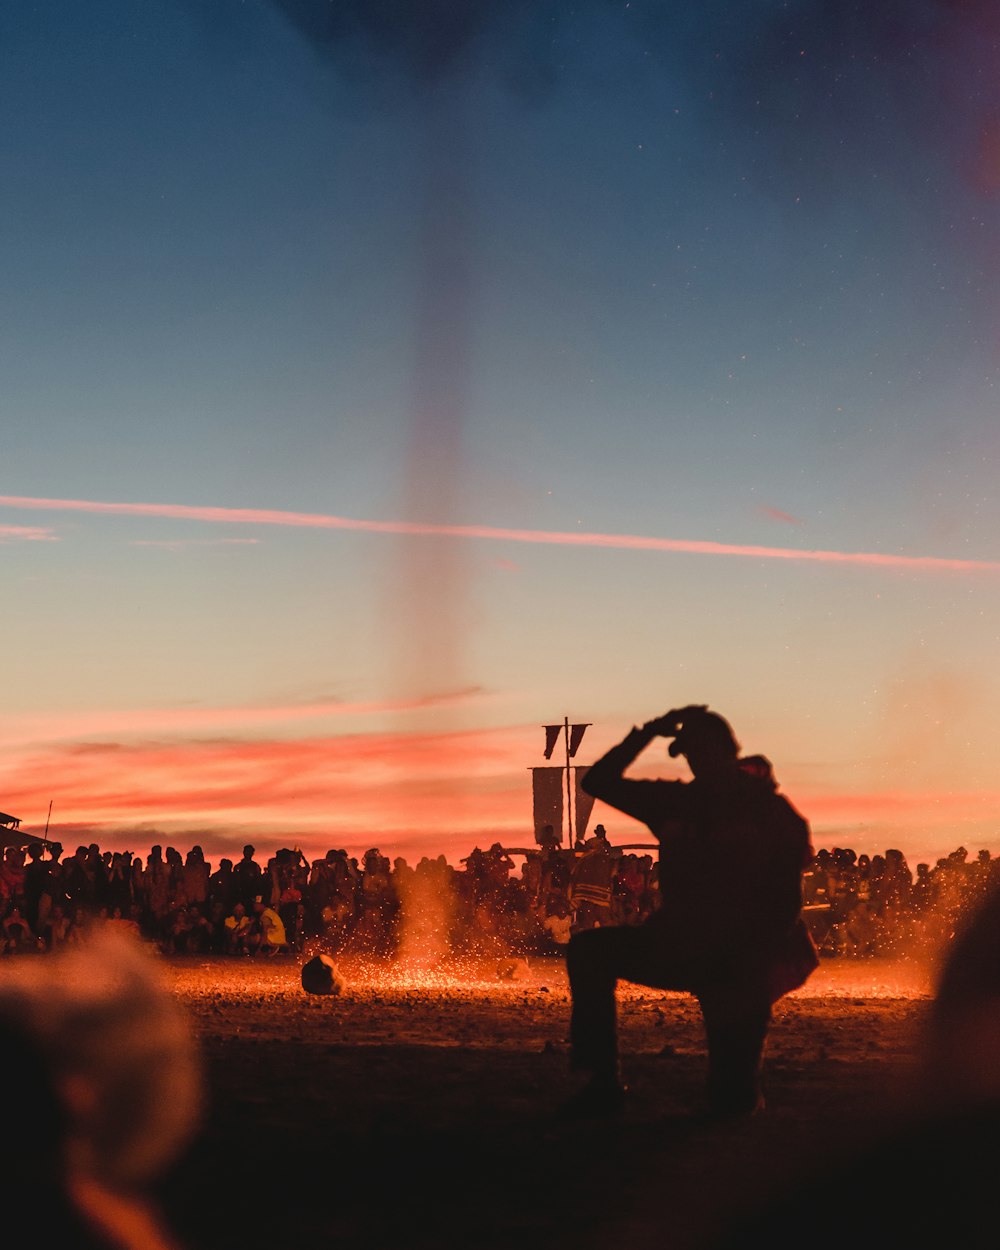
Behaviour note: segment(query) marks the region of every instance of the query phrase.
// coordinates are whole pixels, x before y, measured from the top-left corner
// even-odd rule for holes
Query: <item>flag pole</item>
[[[568,849],[572,850],[574,845],[572,803],[572,775],[570,749],[570,725],[567,715],[564,719],[564,725],[566,756],[567,824],[567,835]]]

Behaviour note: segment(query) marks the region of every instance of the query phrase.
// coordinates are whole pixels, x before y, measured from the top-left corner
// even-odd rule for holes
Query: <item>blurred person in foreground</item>
[[[763,1106],[760,1085],[761,1060],[773,1002],[805,981],[819,961],[801,918],[801,875],[811,856],[809,825],[777,790],[768,761],[751,756],[751,766],[742,768],[737,741],[728,722],[702,705],[673,710],[633,730],[589,769],[582,782],[586,792],[646,824],[660,843],[661,908],[640,926],[611,926],[574,934],[566,954],[572,995],[571,1037],[573,1065],[590,1079],[565,1109],[566,1115],[604,1115],[619,1110],[624,1100],[617,1054],[615,989],[618,979],[696,995],[704,1018],[709,1057],[708,1112],[719,1117],[751,1115]],[[623,773],[656,737],[672,738],[668,755],[685,757],[693,775],[691,782],[630,780]]]
[[[147,1188],[173,1158],[198,1121],[200,1071],[185,1015],[160,982],[147,954],[121,935],[101,935],[67,953],[13,968],[0,987],[0,1060],[6,1073],[18,1076],[6,1085],[5,1120],[19,1125],[19,1137],[30,1147],[10,1155],[0,1173],[0,1202],[6,1228],[25,1228],[36,1245],[125,1250],[176,1250],[176,1245],[147,1195]]]
[[[785,1185],[749,1211],[731,1213],[721,1234],[705,1242],[716,1250],[737,1250],[761,1244],[772,1250],[799,1250],[806,1229],[810,1250],[842,1250],[846,1237],[853,1250],[882,1250],[890,1245],[915,1250],[996,1246],[998,1238],[996,1183],[998,1140],[1000,1136],[1000,887],[994,887],[976,912],[965,919],[949,948],[937,980],[935,998],[924,1022],[913,1068],[897,1071],[886,1085],[883,1103],[870,1109],[868,1140],[853,1140],[849,1150],[820,1161],[805,1157],[800,1174],[785,1177]],[[849,1195],[850,1228],[840,1219],[816,1218],[829,1207],[831,1195]]]

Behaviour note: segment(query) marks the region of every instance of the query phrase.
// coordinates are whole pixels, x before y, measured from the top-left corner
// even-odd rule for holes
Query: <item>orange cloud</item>
[[[946,557],[786,548],[618,534],[548,531],[469,525],[451,525],[396,521],[363,520],[332,515],[283,511],[168,504],[126,503],[10,496],[0,496],[0,506],[33,510],[64,511],[123,516],[143,516],[190,521],[340,530],[402,535],[450,537],[537,544],[813,562],[939,572],[1000,572],[1000,562]]]
[[[217,740],[124,743],[114,742],[38,747],[18,755],[9,752],[0,774],[6,809],[22,815],[27,827],[35,827],[30,815],[51,801],[58,820],[76,825],[126,828],[148,823],[197,826],[201,823],[267,826],[274,830],[326,831],[335,844],[422,833],[432,845],[466,827],[516,829],[521,837],[530,831],[530,787],[524,759],[527,729],[448,734],[382,734],[253,741]]]
[[[918,817],[922,823],[936,823],[946,827],[948,823],[995,817],[1000,826],[1000,790],[956,791],[916,791],[888,790],[880,792],[850,793],[812,793],[801,791],[798,797],[790,796],[813,823],[853,821],[861,822],[876,819],[894,818],[907,822]]]

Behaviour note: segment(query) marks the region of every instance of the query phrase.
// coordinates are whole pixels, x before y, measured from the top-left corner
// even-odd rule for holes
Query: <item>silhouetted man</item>
[[[262,881],[263,875],[261,867],[254,859],[255,847],[249,843],[243,849],[243,857],[234,865],[232,881],[235,897],[244,907],[249,915],[256,898],[262,894],[263,885]]]
[[[567,955],[572,998],[572,1046],[574,1066],[591,1076],[568,1110],[582,1114],[603,1114],[619,1109],[625,1092],[619,1081],[614,990],[619,978],[664,989],[689,991],[699,999],[705,1023],[709,1055],[708,1110],[717,1115],[750,1115],[762,1105],[759,1084],[761,1057],[773,1001],[804,982],[818,961],[801,918],[801,873],[811,854],[808,824],[778,792],[768,770],[741,768],[738,745],[727,721],[701,706],[672,711],[633,730],[590,768],[582,786],[590,794],[646,824],[661,843],[660,908],[643,925],[599,928],[572,936]],[[693,781],[630,781],[623,772],[657,736],[673,738],[668,754],[687,758]]]

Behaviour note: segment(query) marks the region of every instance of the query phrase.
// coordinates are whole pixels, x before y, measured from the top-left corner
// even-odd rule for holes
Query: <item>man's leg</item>
[[[739,1116],[752,1114],[763,1105],[760,1084],[763,1051],[771,1015],[767,994],[749,996],[746,992],[731,993],[721,989],[700,995],[699,999],[705,1024],[709,1060],[708,1097],[710,1113],[722,1116]]]
[[[644,926],[614,926],[577,933],[571,938],[567,953],[567,963],[572,999],[571,1032],[572,1062],[574,1068],[590,1073],[596,1083],[617,1089],[619,1084],[615,994],[618,978],[662,988],[683,988],[671,974],[670,961],[657,937]]]

